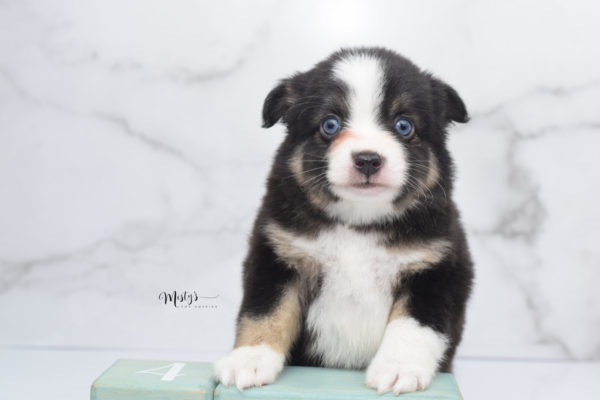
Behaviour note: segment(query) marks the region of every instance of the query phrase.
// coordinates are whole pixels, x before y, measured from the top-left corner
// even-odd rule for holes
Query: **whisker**
[[[317,177],[316,177],[309,182],[305,182],[303,186],[306,192],[307,191],[313,190],[313,189],[327,180],[327,176],[324,174]]]
[[[322,170],[324,168],[321,166],[319,167],[310,169],[301,171],[304,173],[309,172],[310,172],[318,170]],[[295,177],[296,175],[296,173],[291,173],[293,174],[286,175],[281,178],[283,179],[287,179],[291,177]]]
[[[312,190],[313,189],[317,186],[326,181],[327,179],[326,175],[325,175],[311,184],[308,188],[308,190]]]
[[[304,184],[307,184],[316,179],[326,176],[327,172],[322,172],[324,173],[319,174],[304,181]]]
[[[430,196],[427,196],[427,195],[423,189],[418,183],[419,182],[414,182],[410,176],[407,182],[408,186],[419,195],[424,198],[425,201],[427,201],[429,197],[432,201],[433,199],[433,195],[430,191]]]

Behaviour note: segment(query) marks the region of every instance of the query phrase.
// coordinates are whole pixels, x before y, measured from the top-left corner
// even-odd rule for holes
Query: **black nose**
[[[357,170],[368,177],[372,175],[378,171],[381,167],[383,163],[381,157],[377,153],[369,152],[362,152],[354,155],[354,165]]]

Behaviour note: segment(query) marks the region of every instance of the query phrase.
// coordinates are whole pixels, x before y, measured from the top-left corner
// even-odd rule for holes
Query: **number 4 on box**
[[[158,375],[162,376],[161,380],[166,381],[170,381],[174,380],[178,376],[182,376],[186,374],[178,374],[184,368],[185,364],[177,362],[162,367],[151,369],[139,371],[135,373],[141,373]]]

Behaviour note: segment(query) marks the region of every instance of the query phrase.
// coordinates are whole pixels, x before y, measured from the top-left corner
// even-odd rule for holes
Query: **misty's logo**
[[[215,302],[219,295],[210,296],[200,295],[195,291],[182,291],[184,292],[173,291],[169,292],[163,291],[158,296],[159,301],[166,305],[171,305],[176,308],[197,308],[212,309],[217,308],[217,304]]]

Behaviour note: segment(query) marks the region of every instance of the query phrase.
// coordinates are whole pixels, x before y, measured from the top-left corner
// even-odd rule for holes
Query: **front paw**
[[[381,344],[366,373],[366,384],[381,393],[390,392],[397,394],[423,390],[429,386],[437,370],[438,364],[443,358],[448,342],[446,336],[420,324],[412,318],[403,318],[391,321],[388,325]]]
[[[267,345],[263,344],[254,346],[243,346],[235,349],[226,357],[222,359],[215,364],[215,376],[218,381],[227,386],[231,385],[235,385],[240,391],[246,388],[266,384],[272,383],[276,378],[283,368],[285,357],[281,354],[274,351]]]
[[[423,390],[428,387],[435,374],[435,369],[428,366],[420,365],[414,362],[404,362],[400,360],[393,360],[376,357],[369,366],[366,373],[366,385],[376,390],[380,394],[390,392],[397,394]]]

